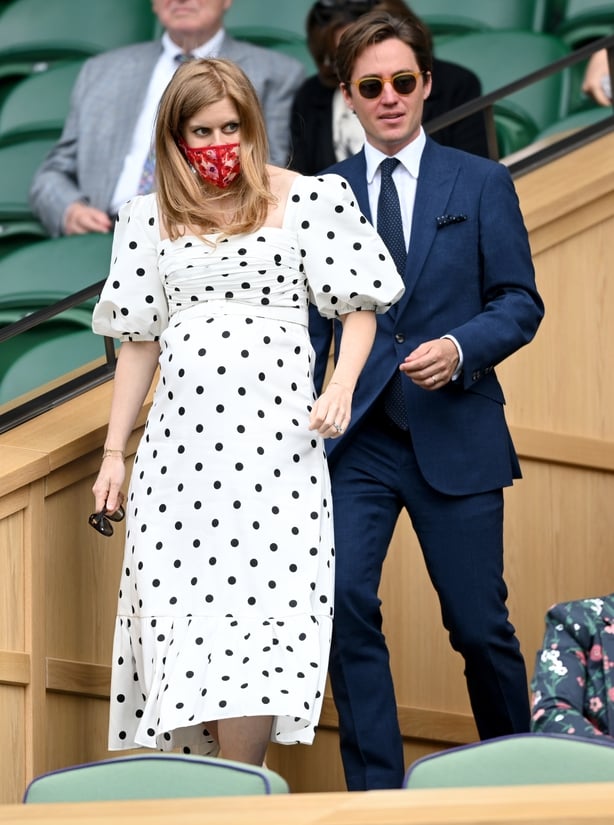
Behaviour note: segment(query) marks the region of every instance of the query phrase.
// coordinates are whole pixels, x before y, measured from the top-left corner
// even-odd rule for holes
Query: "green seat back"
[[[7,403],[97,359],[104,357],[105,353],[103,338],[77,324],[49,321],[0,343],[0,404]]]
[[[411,0],[410,7],[429,27],[435,38],[455,36],[475,31],[498,29],[516,29],[530,31],[541,31],[544,23],[547,4],[547,0],[464,0],[460,3],[456,0]]]
[[[91,233],[84,235],[65,236],[38,241],[24,245],[0,258],[0,308],[21,307],[39,308],[54,303],[106,278],[108,274],[111,254],[112,234]],[[92,307],[95,299],[91,299],[88,303]]]
[[[51,137],[38,137],[26,139],[11,145],[0,146],[0,220],[27,219],[33,219],[27,197],[34,174],[54,144],[55,139]]]
[[[555,33],[560,37],[573,49],[591,41],[614,33],[614,0],[567,0],[561,20],[555,29]]]
[[[573,113],[556,121],[537,135],[537,140],[541,140],[556,135],[562,137],[575,131],[599,122],[608,118],[612,118],[612,109],[608,107],[594,106],[594,107]]]
[[[568,47],[558,38],[551,35],[534,32],[513,30],[477,32],[441,42],[435,50],[439,58],[460,64],[474,71],[480,80],[484,94],[494,91],[556,61],[569,53]],[[495,105],[495,120],[516,122],[521,136],[520,145],[510,147],[512,151],[521,148],[533,139],[537,133],[559,118],[564,111],[564,103],[567,99],[568,73],[564,71],[552,75],[504,98]]]
[[[150,0],[97,0],[93,2],[78,0],[13,0],[0,14],[0,63],[25,59],[42,61],[70,57],[87,56],[124,45],[152,38],[156,19],[152,11]]]
[[[271,770],[228,760],[181,754],[148,754],[122,757],[84,765],[79,765],[35,778],[26,790],[24,802],[61,802],[109,800],[252,795],[287,793],[289,789],[284,779]]]
[[[315,74],[317,70],[316,65],[310,52],[305,37],[289,31],[267,26],[242,26],[228,30],[233,37],[250,42],[254,44],[280,52],[296,59],[303,64],[307,75]]]
[[[307,15],[313,4],[313,0],[250,0],[234,0],[231,6],[224,16],[225,27],[233,34],[233,30],[249,27],[269,27],[284,30],[302,38],[306,36],[305,22]]]
[[[56,64],[43,71],[27,76],[13,86],[0,106],[0,144],[13,142],[39,136],[57,139],[62,131],[68,112],[71,92],[78,73],[84,60],[72,60]]]
[[[413,763],[406,773],[403,786],[408,789],[429,788],[573,783],[614,781],[614,747],[592,740],[566,735],[521,734],[514,736],[502,737],[452,749],[424,757]]]

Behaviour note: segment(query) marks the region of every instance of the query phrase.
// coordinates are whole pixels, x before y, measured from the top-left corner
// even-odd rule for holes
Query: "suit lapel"
[[[458,173],[458,161],[453,158],[450,162],[448,153],[440,152],[440,147],[433,141],[427,138],[421,161],[411,226],[411,232],[406,269],[404,276],[406,291],[397,305],[397,314],[401,314],[409,302],[414,288],[423,270],[424,264],[437,232],[437,216],[445,213]]]
[[[411,235],[406,268],[403,274],[406,290],[400,301],[385,314],[393,318],[401,314],[409,302],[414,288],[422,272],[424,264],[437,232],[437,216],[445,213],[459,170],[458,158],[453,157],[432,140],[427,138],[421,161],[412,220]],[[347,179],[355,194],[360,208],[367,219],[373,224],[369,201],[366,176],[366,161],[363,149],[361,151],[341,164],[343,176]],[[337,166],[328,171],[337,172]]]

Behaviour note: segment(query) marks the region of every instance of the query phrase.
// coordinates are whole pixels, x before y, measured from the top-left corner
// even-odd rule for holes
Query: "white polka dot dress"
[[[313,398],[313,354],[306,324],[310,297],[327,317],[361,308],[385,311],[404,289],[381,240],[355,207],[351,190],[339,176],[296,179],[290,192],[283,225],[233,237],[160,239],[155,194],[136,198],[121,209],[115,233],[111,270],[94,313],[94,331],[126,340],[160,340],[160,379],[137,453],[127,499],[126,543],[113,648],[109,749],[144,747],[208,752],[216,748],[206,728],[207,721],[253,715],[273,715],[272,741],[283,743],[311,743],[323,700],[333,616],[334,547],[330,489],[323,440],[307,428]]]

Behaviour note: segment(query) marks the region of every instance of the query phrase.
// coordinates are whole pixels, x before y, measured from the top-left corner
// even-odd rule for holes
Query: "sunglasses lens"
[[[362,97],[366,99],[375,99],[381,94],[383,87],[383,82],[377,78],[367,78],[358,82],[358,89]]]
[[[120,506],[114,513],[106,513],[104,510],[100,512],[91,514],[88,519],[89,525],[103,535],[108,537],[113,535],[113,527],[111,522],[119,522],[123,520],[125,516],[124,508]]]
[[[415,89],[417,84],[416,77],[411,74],[400,74],[393,77],[392,82],[393,87],[396,92],[401,95],[410,95]]]
[[[121,506],[113,513],[105,513],[105,517],[115,522],[119,522],[123,520],[125,516],[124,508]]]
[[[113,529],[111,524],[107,517],[102,513],[94,513],[89,516],[88,523],[96,530],[103,535],[107,537],[113,535]]]

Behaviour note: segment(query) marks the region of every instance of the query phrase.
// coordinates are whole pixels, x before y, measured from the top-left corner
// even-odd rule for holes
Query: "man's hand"
[[[105,212],[78,201],[69,206],[66,211],[64,219],[64,233],[68,235],[85,234],[90,232],[107,233],[111,231],[112,227],[112,222],[110,217]]]
[[[447,338],[441,338],[423,343],[407,356],[399,369],[418,386],[430,390],[439,389],[450,381],[456,370],[459,362],[459,356],[457,348],[453,341]]]

